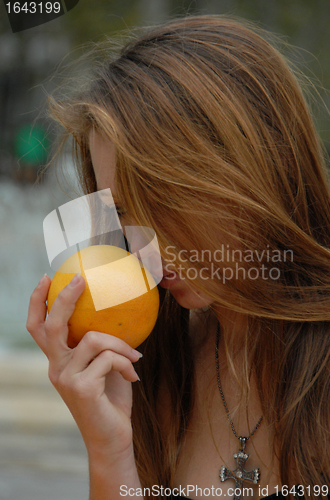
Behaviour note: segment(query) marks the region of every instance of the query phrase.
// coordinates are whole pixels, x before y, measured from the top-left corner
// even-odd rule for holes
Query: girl
[[[46,303],[50,279],[44,276],[31,297],[27,329],[49,359],[49,377],[74,416],[86,444],[90,469],[90,500],[118,499],[124,496],[168,496],[256,498],[289,493],[307,497],[326,494],[330,479],[328,448],[330,437],[330,197],[323,150],[297,80],[282,56],[251,25],[223,16],[200,16],[174,20],[130,41],[114,59],[102,48],[103,64],[97,66],[89,84],[68,100],[49,99],[52,116],[64,126],[63,142],[72,135],[79,176],[85,194],[110,187],[123,225],[138,224],[155,229],[161,250],[164,277],[159,286],[161,305],[157,323],[150,337],[140,347],[143,358],[121,340],[101,332],[89,332],[73,350],[67,346],[68,320],[86,283],[78,275],[60,294],[47,318]]]

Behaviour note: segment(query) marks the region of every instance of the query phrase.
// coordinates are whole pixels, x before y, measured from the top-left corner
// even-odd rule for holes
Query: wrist
[[[110,438],[95,438],[95,436],[90,436],[84,440],[88,455],[90,461],[97,463],[101,463],[106,462],[110,466],[123,462],[127,462],[134,459],[133,436],[131,428],[129,432],[125,432],[117,435],[112,434]]]
[[[133,444],[132,442],[128,447],[116,452],[109,447],[103,445],[101,446],[91,446],[87,447],[88,458],[90,463],[97,465],[103,464],[109,467],[118,467],[122,464],[126,466],[131,463],[135,464]]]

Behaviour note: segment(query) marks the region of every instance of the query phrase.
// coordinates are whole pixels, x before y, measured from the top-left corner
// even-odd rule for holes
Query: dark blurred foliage
[[[63,31],[71,33],[73,42],[76,45],[92,40],[97,41],[103,34],[110,35],[115,32],[134,26],[140,22],[141,16],[139,0],[96,0],[92,1],[80,0],[77,6],[63,17]]]
[[[17,132],[22,126],[30,126],[38,116],[38,125],[44,128],[46,135],[50,133],[48,143],[52,140],[47,119],[40,117],[40,110],[45,100],[47,92],[51,91],[53,83],[49,78],[62,59],[67,63],[76,58],[84,50],[79,48],[90,41],[94,42],[136,26],[149,26],[173,17],[189,14],[230,14],[254,21],[261,27],[277,34],[286,42],[298,49],[288,53],[316,85],[326,104],[330,107],[329,95],[325,89],[330,89],[329,27],[330,23],[330,0],[80,0],[77,6],[63,16],[42,26],[12,34],[3,3],[0,4],[0,174],[13,176],[22,180],[21,172],[24,167],[24,159],[15,156],[15,143]],[[313,111],[319,131],[328,148],[330,144],[330,120],[322,103]],[[36,169],[41,165],[35,164]]]

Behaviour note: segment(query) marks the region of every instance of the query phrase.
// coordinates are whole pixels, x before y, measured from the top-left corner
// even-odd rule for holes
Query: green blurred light
[[[16,134],[14,150],[15,150],[15,155],[23,166],[38,166],[46,161],[49,143],[43,128],[39,126],[35,126],[28,124],[19,128]]]

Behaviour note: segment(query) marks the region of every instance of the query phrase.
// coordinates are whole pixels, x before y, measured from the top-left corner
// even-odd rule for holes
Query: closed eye
[[[116,211],[119,218],[124,216],[125,213],[123,209],[121,209],[116,203],[115,205]]]

